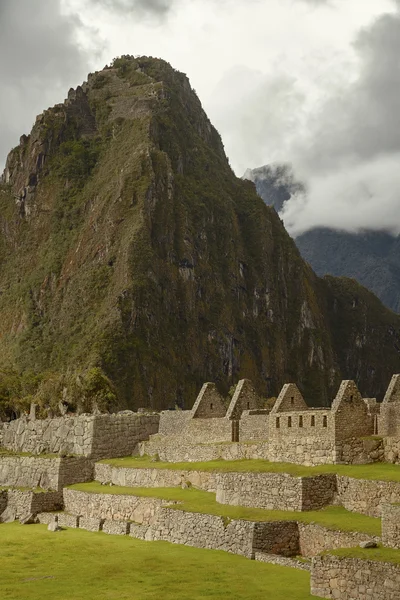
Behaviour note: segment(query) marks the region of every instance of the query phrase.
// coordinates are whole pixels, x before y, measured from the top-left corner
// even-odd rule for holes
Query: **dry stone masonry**
[[[19,519],[24,523],[39,521],[55,531],[61,527],[73,527],[113,535],[127,535],[148,541],[161,540],[203,548],[219,549],[257,560],[311,570],[311,592],[319,597],[352,600],[400,600],[400,564],[328,554],[336,549],[382,544],[395,550],[400,549],[400,482],[357,478],[334,474],[296,476],[283,472],[267,472],[226,472],[157,467],[160,459],[171,463],[219,460],[253,459],[310,466],[326,464],[361,464],[387,462],[400,465],[400,375],[394,375],[381,406],[372,398],[363,399],[353,381],[343,381],[330,409],[309,408],[295,384],[285,384],[273,408],[266,408],[249,380],[240,381],[228,405],[211,382],[204,385],[191,411],[166,411],[158,415],[125,411],[117,414],[67,416],[37,420],[33,406],[30,415],[8,423],[0,423],[0,445],[7,450],[0,457],[0,523]],[[193,487],[215,493],[218,504],[271,510],[304,512],[339,505],[351,511],[382,519],[382,538],[355,531],[342,531],[306,521],[306,516],[277,521],[249,521],[187,511],[179,503],[132,493],[111,493],[114,485],[132,488]],[[153,456],[154,468],[115,466],[101,459],[136,455]],[[92,493],[70,485],[94,480],[104,484],[104,493]],[[312,564],[299,561],[298,556],[312,560]]]

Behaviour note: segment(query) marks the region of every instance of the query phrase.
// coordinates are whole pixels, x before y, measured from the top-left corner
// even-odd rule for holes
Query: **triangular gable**
[[[196,400],[191,412],[191,418],[208,418],[225,417],[226,411],[226,406],[223,398],[219,393],[214,383],[209,382],[204,384]]]
[[[382,404],[386,404],[396,402],[400,402],[400,374],[395,374],[392,378],[386,393]]]
[[[349,406],[350,405],[356,406],[356,405],[364,407],[366,413],[368,410],[367,404],[364,401],[360,392],[357,386],[353,380],[349,380],[342,381],[337,394],[332,404],[332,411],[335,412],[343,405]]]
[[[227,418],[234,420],[240,419],[243,411],[248,410],[256,410],[262,408],[261,404],[262,402],[255,390],[251,381],[247,379],[242,379],[238,383],[226,414]]]
[[[279,395],[271,412],[280,412],[297,411],[308,410],[308,407],[300,391],[296,385],[291,383],[292,384],[285,384],[282,389]]]

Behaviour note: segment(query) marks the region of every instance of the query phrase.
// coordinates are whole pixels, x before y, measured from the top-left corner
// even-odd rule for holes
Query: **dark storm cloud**
[[[77,17],[66,16],[61,13],[59,0],[0,0],[0,64],[1,84],[0,107],[0,172],[6,155],[22,133],[29,132],[35,116],[48,106],[62,100],[69,87],[78,83],[88,72],[87,56],[78,47],[75,36],[81,25]]]

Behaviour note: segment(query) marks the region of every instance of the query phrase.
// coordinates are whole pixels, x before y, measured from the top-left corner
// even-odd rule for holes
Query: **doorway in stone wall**
[[[232,420],[232,442],[239,442],[239,423],[241,423],[237,420]]]

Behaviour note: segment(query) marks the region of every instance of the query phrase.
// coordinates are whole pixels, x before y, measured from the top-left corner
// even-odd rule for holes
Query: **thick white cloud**
[[[400,129],[398,122],[400,111],[400,12],[382,16],[371,26],[361,31],[353,44],[359,60],[359,74],[355,81],[335,92],[322,103],[310,121],[307,133],[292,146],[292,158],[309,182],[309,195],[301,200],[294,198],[285,207],[284,216],[287,227],[295,234],[315,226],[330,226],[352,231],[362,229],[382,229],[400,234]]]

